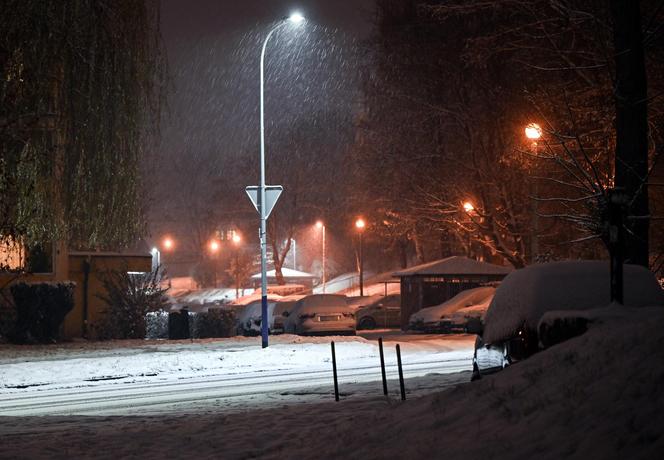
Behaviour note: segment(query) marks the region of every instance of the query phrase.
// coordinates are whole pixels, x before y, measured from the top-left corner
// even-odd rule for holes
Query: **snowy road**
[[[254,342],[243,339],[199,344],[181,344],[73,353],[57,353],[23,360],[19,357],[4,358],[0,380],[0,416],[61,415],[109,415],[146,414],[216,410],[245,410],[253,405],[263,407],[303,402],[333,399],[332,373],[328,339],[306,339],[284,336],[268,349],[262,351]],[[402,348],[406,386],[410,395],[427,392],[468,378],[466,374],[455,374],[470,369],[472,338],[411,338],[399,337]],[[358,338],[336,338],[340,390],[343,397],[376,396],[381,395],[378,349],[374,341]],[[396,362],[392,342],[386,342],[386,363],[391,392],[398,391]]]

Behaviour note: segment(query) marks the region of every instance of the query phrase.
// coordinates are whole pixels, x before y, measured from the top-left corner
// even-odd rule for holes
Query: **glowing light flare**
[[[316,228],[321,229],[324,227],[324,223],[323,222],[319,220],[319,221],[315,222],[317,223],[315,224]]]
[[[241,236],[239,234],[235,233],[234,233],[232,237],[232,240],[234,244],[239,244],[242,240]]]
[[[220,249],[220,245],[218,241],[214,240],[212,240],[209,244],[209,248],[211,252],[215,253]]]
[[[304,17],[301,13],[296,11],[291,14],[288,18],[289,21],[294,24],[297,25],[303,22],[305,18]]]
[[[163,241],[163,246],[165,250],[172,250],[174,247],[174,241],[170,237],[166,237]]]
[[[359,231],[363,231],[366,226],[364,219],[360,218],[358,218],[355,222],[355,226]]]
[[[463,203],[463,208],[466,213],[470,213],[474,211],[475,210],[474,205],[469,201],[467,201]]]
[[[525,128],[525,134],[527,138],[533,140],[537,140],[541,138],[542,134],[542,130],[540,126],[536,123],[529,123]]]

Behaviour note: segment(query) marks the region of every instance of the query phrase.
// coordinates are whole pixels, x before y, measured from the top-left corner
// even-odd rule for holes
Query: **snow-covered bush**
[[[228,337],[234,336],[236,332],[236,320],[234,311],[217,308],[215,309],[210,309],[206,312],[196,313],[190,313],[190,329],[192,338],[205,338]]]
[[[16,320],[13,330],[10,334],[10,340],[17,343],[31,343],[35,342],[44,343],[54,342],[59,339],[60,329],[66,315],[74,306],[74,290],[75,284],[71,282],[47,283],[46,282],[36,283],[20,282],[12,285],[10,289],[16,310]]]
[[[161,310],[157,311],[146,313],[146,332],[145,339],[168,339],[169,335],[168,324],[168,312]]]

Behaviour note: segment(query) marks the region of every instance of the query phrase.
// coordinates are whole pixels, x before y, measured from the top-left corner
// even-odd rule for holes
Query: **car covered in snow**
[[[288,313],[284,328],[286,333],[305,335],[355,335],[356,327],[354,311],[348,306],[346,297],[342,295],[330,294],[313,294],[298,300],[293,309]]]
[[[260,335],[261,331],[262,317],[262,300],[258,300],[248,304],[238,313],[237,322],[237,335],[252,336]],[[276,303],[274,300],[268,300],[268,318],[272,318]],[[270,328],[271,324],[268,327]]]
[[[293,309],[297,303],[298,300],[305,296],[288,296],[276,302],[272,318],[271,333],[276,334],[281,334],[285,332],[285,323],[289,314]]]
[[[443,315],[440,322],[440,327],[443,332],[454,332],[474,334],[478,334],[482,333],[484,318],[490,303],[493,298],[493,294],[490,294],[485,300],[478,304],[462,308],[450,314]]]
[[[386,296],[382,296],[372,302],[357,309],[355,313],[356,317],[357,329],[391,328],[396,328],[400,327],[401,315],[400,295],[396,294]]]
[[[576,316],[582,318],[585,311],[608,306],[610,302],[610,276],[609,263],[602,261],[565,261],[533,265],[510,273],[497,289],[486,313],[482,334],[476,341],[473,362],[473,378],[501,369],[510,364],[526,358],[539,350],[543,331],[539,326],[543,317],[553,312],[565,311],[568,318]],[[624,265],[624,306],[643,307],[664,305],[664,293],[652,272],[641,266]],[[558,333],[569,337],[585,332],[585,319],[579,321],[571,321],[569,330]]]
[[[443,319],[461,309],[482,304],[495,293],[495,288],[490,286],[483,286],[462,291],[455,296],[441,304],[435,306],[424,308],[412,314],[409,319],[409,329],[427,332],[444,332],[441,322]]]

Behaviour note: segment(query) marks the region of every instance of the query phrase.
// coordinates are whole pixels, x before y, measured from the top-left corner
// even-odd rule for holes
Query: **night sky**
[[[266,119],[267,181],[271,182],[270,151],[301,119],[317,115],[337,126],[325,126],[341,139],[347,139],[353,125],[349,122],[359,105],[359,57],[372,26],[372,0],[350,1],[310,0],[295,2],[276,0],[217,1],[203,0],[188,2],[177,0],[162,0],[162,32],[168,57],[171,82],[166,115],[156,158],[149,167],[151,232],[154,238],[173,231],[187,233],[183,227],[190,224],[193,211],[198,215],[211,212],[210,199],[218,193],[219,183],[229,176],[243,177],[245,186],[258,182],[259,161],[259,59],[261,46],[266,35],[279,19],[295,11],[301,12],[308,20],[296,28],[287,25],[271,38],[266,55]],[[237,170],[238,158],[255,158],[254,167]],[[248,200],[238,205],[246,205],[248,211],[253,210]]]

